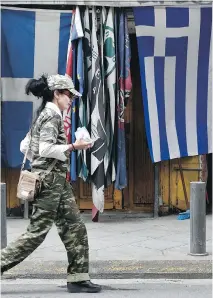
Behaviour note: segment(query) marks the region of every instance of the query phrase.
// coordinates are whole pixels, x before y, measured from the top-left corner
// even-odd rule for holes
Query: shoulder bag
[[[40,191],[41,190],[42,182],[46,175],[47,175],[52,171],[54,167],[57,162],[57,159],[54,159],[53,161],[45,172],[41,174],[41,175],[37,173],[33,173],[27,170],[24,170],[25,165],[27,157],[30,148],[31,138],[29,144],[29,145],[24,156],[24,157],[20,173],[20,176],[17,188],[17,197],[22,200],[25,201],[33,201]]]

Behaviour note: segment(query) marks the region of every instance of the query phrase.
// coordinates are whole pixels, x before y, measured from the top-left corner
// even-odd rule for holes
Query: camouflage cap
[[[83,96],[76,90],[75,90],[73,82],[70,76],[66,75],[62,75],[56,74],[58,75],[54,75],[48,76],[47,80],[49,89],[52,90],[59,90],[66,89],[70,91],[73,94],[79,97]]]

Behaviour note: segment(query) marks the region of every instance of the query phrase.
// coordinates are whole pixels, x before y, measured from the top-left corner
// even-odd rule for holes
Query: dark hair
[[[47,79],[46,75],[42,75],[39,79],[30,79],[27,84],[25,88],[25,92],[28,96],[30,93],[32,94],[36,97],[38,98],[42,98],[42,103],[40,107],[38,108],[37,113],[37,118],[43,109],[44,109],[47,102],[52,102],[54,95],[54,91],[51,91],[48,86]]]
[[[52,102],[54,97],[54,91],[50,90],[48,86],[47,79],[47,75],[43,75],[38,79],[30,79],[27,84],[25,88],[25,92],[28,96],[30,93],[32,94],[36,97],[38,98],[42,98],[42,103],[40,107],[38,108],[37,112],[37,116],[34,123],[42,111],[45,107],[47,102]],[[60,93],[62,93],[65,91],[63,90],[56,90]]]

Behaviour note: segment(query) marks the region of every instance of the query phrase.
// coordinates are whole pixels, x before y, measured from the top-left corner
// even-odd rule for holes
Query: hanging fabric
[[[74,98],[72,102],[71,111],[71,143],[75,143],[75,133],[77,129],[76,117],[77,107],[77,102],[78,98]],[[76,77],[77,73],[76,74],[77,60],[76,62],[77,56],[77,40],[72,40],[73,64],[73,72],[72,76],[73,82],[75,86],[77,85],[77,81]],[[76,181],[77,179],[77,170],[76,161],[77,153],[76,151],[72,151],[71,154],[71,181]]]
[[[200,155],[212,152],[212,40],[212,6],[207,7],[199,6],[184,8],[176,7],[172,8],[164,7],[139,7],[134,9],[134,14],[140,64],[141,81],[143,98],[146,132],[151,158],[154,163],[160,161],[183,157]]]
[[[99,211],[103,212],[104,206],[104,182],[105,178],[104,171],[104,157],[106,153],[107,149],[107,139],[105,125],[105,97],[103,97],[103,83],[101,75],[101,68],[97,37],[97,18],[95,9],[93,6],[92,11],[92,18],[93,20],[91,34],[92,60],[92,71],[91,94],[91,136],[94,141],[94,145],[91,150],[91,165],[92,187],[92,192],[93,202],[96,207]]]
[[[74,143],[74,133],[77,128],[85,126],[89,131],[94,142],[94,146],[90,150],[77,152],[77,172],[75,172],[76,168],[76,155],[71,157],[71,178],[74,180],[80,177],[86,182],[91,182],[93,204],[92,215],[94,219],[100,210],[102,213],[104,209],[104,189],[116,181],[116,187],[120,189],[126,186],[126,172],[124,118],[124,107],[131,90],[130,61],[130,56],[129,39],[126,16],[123,11],[118,16],[114,8],[107,8],[103,7],[98,9],[94,7],[93,6],[91,12],[88,7],[80,9],[76,8],[71,37],[72,43],[72,75],[77,88],[83,96],[72,104],[72,140]],[[76,34],[76,19],[82,30],[82,34]],[[118,145],[116,135],[119,134]]]
[[[117,106],[118,114],[117,149],[117,161],[116,176],[115,189],[124,189],[127,185],[126,160],[125,136],[124,117],[124,111],[128,101],[131,92],[132,86],[131,74],[130,69],[130,64],[131,56],[130,43],[128,29],[127,17],[124,10],[122,9],[119,14],[118,22],[119,26],[118,37],[118,55],[119,59],[118,68],[119,78],[118,82],[119,88],[118,108]]]
[[[73,63],[72,46],[71,37],[73,29],[74,20],[75,20],[74,16],[75,14],[75,10],[74,10],[72,15],[70,31],[70,35],[68,44],[67,57],[66,70],[66,74],[72,77],[73,71]],[[71,143],[71,105],[68,109],[63,112],[63,114],[64,128],[68,144],[69,143]]]
[[[114,8],[109,8],[107,16],[106,21],[103,25],[104,29],[104,53],[103,51],[104,57],[104,68],[105,92],[106,103],[105,114],[106,131],[107,139],[107,151],[104,158],[104,163],[106,182],[107,187],[115,181],[115,158],[114,141],[115,120],[116,98],[117,98],[116,93],[116,63],[115,40],[115,33],[114,12]]]
[[[100,12],[100,21],[98,31],[99,52],[100,57],[101,71],[101,75],[103,82],[102,90],[103,96],[104,99],[105,95],[105,87],[104,80],[105,76],[104,63],[104,38],[105,24],[107,15],[107,11],[105,7],[102,7],[101,11]],[[96,222],[98,221],[99,211],[96,206],[97,205],[93,204],[92,211],[92,219],[95,223]],[[105,163],[105,168],[106,166],[106,156],[104,159]],[[104,201],[104,196],[103,199]]]
[[[81,24],[80,13],[78,6],[73,12],[72,24],[71,25],[70,36],[68,46],[67,57],[67,61],[66,74],[72,77],[74,84],[78,83],[77,82],[76,74],[77,72],[77,50],[78,42],[83,36],[83,29]],[[74,99],[72,104],[63,114],[63,116],[65,131],[68,143],[75,143],[75,132],[77,128],[77,116],[76,112],[77,108],[77,103],[78,99]],[[72,152],[70,159],[71,163],[70,172],[67,176],[67,180],[77,181],[77,170],[76,159],[77,157],[76,152]]]
[[[86,107],[87,99],[87,95],[85,95],[84,88],[84,61],[83,44],[83,40],[82,38],[78,41],[77,52],[77,76],[79,88],[79,92],[83,95],[79,99],[78,104],[79,102],[78,113],[78,127],[87,127],[88,123],[87,114],[87,105]],[[88,174],[87,164],[86,157],[86,151],[84,150],[79,150],[77,153],[77,170],[78,176],[82,178],[85,182],[87,180]]]

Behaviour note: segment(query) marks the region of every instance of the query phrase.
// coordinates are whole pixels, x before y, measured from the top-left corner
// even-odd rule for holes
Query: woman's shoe
[[[90,281],[83,281],[81,282],[74,282],[72,283],[68,282],[67,284],[67,288],[68,292],[73,293],[96,293],[100,292],[102,288],[101,287],[100,285],[95,284]]]

